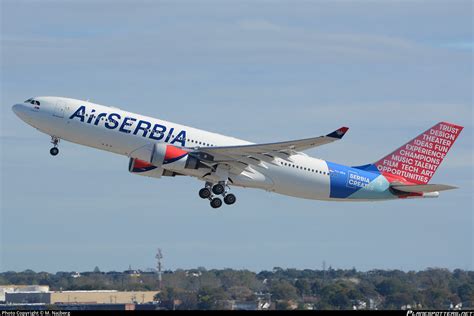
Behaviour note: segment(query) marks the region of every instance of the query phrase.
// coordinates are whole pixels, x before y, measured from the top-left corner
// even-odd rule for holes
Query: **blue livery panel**
[[[380,174],[377,169],[369,168],[363,168],[369,166],[355,167],[350,167],[326,161],[330,176],[330,198],[351,199],[379,199],[396,198],[389,192],[389,183],[385,177]]]

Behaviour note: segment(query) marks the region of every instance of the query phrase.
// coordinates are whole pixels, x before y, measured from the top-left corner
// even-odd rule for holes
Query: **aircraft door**
[[[53,116],[60,118],[62,118],[64,117],[65,107],[66,105],[64,101],[57,101],[57,103],[55,105],[53,113]]]

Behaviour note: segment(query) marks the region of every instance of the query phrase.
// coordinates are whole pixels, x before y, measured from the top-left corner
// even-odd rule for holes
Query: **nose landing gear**
[[[58,155],[59,151],[59,149],[57,148],[60,141],[60,139],[54,136],[51,136],[51,142],[54,146],[54,147],[50,149],[50,153],[53,157],[54,156]]]
[[[56,156],[59,152],[59,149],[56,147],[54,147],[50,149],[50,153],[52,156]]]

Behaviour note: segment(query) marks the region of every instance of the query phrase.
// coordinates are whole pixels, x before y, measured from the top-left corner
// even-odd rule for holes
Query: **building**
[[[33,311],[44,310],[54,310],[71,311],[94,310],[111,310],[115,311],[126,310],[164,310],[156,304],[76,304],[70,303],[72,304],[57,304],[53,305],[39,304],[0,304],[0,311],[35,310]]]
[[[48,292],[49,290],[49,286],[45,285],[0,285],[0,302],[3,302],[7,299],[5,298],[7,291],[8,293],[21,292]]]
[[[154,296],[159,292],[155,291],[137,291],[123,292],[112,290],[100,290],[96,291],[65,291],[55,292],[49,291],[45,292],[35,291],[27,291],[5,292],[5,302],[8,304],[35,304],[39,303],[48,304],[142,304],[152,302],[154,301]]]
[[[140,270],[135,270],[131,268],[131,265],[130,265],[128,270],[125,270],[123,273],[132,277],[139,277],[140,275]]]
[[[258,303],[254,301],[232,301],[230,310],[257,310],[258,308]]]

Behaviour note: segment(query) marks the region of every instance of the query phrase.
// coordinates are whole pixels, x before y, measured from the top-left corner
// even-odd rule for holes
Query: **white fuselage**
[[[39,107],[29,103],[16,104],[13,108],[15,113],[28,124],[49,135],[72,142],[126,156],[133,157],[132,153],[139,148],[152,143],[165,142],[177,147],[195,148],[213,146],[225,146],[251,144],[250,142],[166,121],[129,112],[113,107],[109,107],[85,101],[58,97],[38,97]],[[278,193],[302,198],[326,200],[330,199],[330,175],[327,163],[323,160],[313,158],[301,153],[291,155],[291,165],[282,159],[276,158],[277,164],[250,165],[243,173],[231,176],[233,186],[259,188]],[[200,170],[181,170],[180,173],[207,181],[211,179]],[[82,106],[84,111],[78,111]]]

